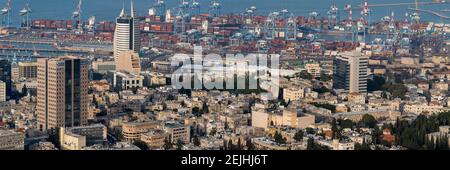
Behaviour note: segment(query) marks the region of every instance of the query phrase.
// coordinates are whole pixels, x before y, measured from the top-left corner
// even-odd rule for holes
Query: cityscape
[[[146,8],[143,0],[102,1],[105,5],[103,14],[93,14],[83,10],[97,2],[86,0],[67,0],[49,1],[46,9],[34,8],[44,6],[34,1],[0,0],[0,150],[450,150],[450,0],[397,0],[385,1],[363,0],[323,0],[312,9],[293,12],[287,8],[271,8],[270,0],[248,6],[239,5],[236,1],[216,0],[145,0]],[[290,7],[316,3],[306,0],[287,1]],[[67,6],[59,8],[64,3],[70,4],[71,11],[66,11]],[[111,4],[121,8],[117,11],[110,9]],[[71,15],[62,20],[61,12]]]

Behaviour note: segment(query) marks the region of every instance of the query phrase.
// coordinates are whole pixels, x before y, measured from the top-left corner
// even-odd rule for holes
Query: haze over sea
[[[279,11],[283,9],[287,9],[297,15],[302,15],[306,16],[313,11],[319,12],[321,16],[325,16],[332,2],[331,0],[220,0],[222,6],[221,13],[242,13],[247,7],[254,6],[258,7],[257,14],[265,14],[275,11]],[[29,3],[33,11],[31,19],[70,19],[73,12],[77,5],[79,0],[12,0],[12,17],[14,26],[19,24],[19,10],[23,8],[25,3]],[[123,0],[83,0],[82,11],[82,16],[85,21],[91,16],[96,16],[97,21],[113,21],[118,14],[123,5]],[[414,7],[414,5],[408,6],[376,7],[372,8],[372,17],[371,21],[380,20],[383,16],[390,15],[393,11],[396,19],[404,19],[408,7]],[[150,7],[154,4],[155,0],[134,0],[135,8],[140,16],[147,15]],[[431,10],[450,16],[449,12],[440,11],[446,9],[450,11],[450,4],[437,4],[433,5],[420,6],[420,8]],[[339,9],[343,9],[346,4],[350,4],[354,7],[358,7],[363,0],[334,0]],[[404,3],[411,3],[415,0],[369,0],[369,4]],[[430,14],[422,13],[422,20],[437,22],[441,22],[450,23],[450,20],[443,20],[436,16]],[[209,6],[210,0],[197,0],[201,5],[201,9],[202,13],[207,13]],[[166,0],[166,8],[175,8],[181,0]],[[347,11],[341,11],[341,18],[347,18]],[[129,11],[129,4],[130,0],[125,0],[125,8]],[[0,0],[0,8],[2,8],[7,0]],[[359,17],[360,12],[355,10],[354,13],[354,18]],[[420,2],[429,2],[433,0],[420,0]]]

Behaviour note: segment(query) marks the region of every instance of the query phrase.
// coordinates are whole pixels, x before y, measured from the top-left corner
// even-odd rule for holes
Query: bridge
[[[430,10],[422,9],[408,8],[408,10],[412,10],[415,11],[428,13],[434,15],[443,19],[450,19],[450,16],[447,16],[443,14],[439,13],[435,11]]]
[[[404,3],[394,3],[378,4],[370,4],[367,6],[372,7],[386,7],[397,6],[401,6],[416,5],[416,3],[414,2],[409,2]],[[443,4],[450,4],[450,2],[417,2],[417,5],[426,5]]]

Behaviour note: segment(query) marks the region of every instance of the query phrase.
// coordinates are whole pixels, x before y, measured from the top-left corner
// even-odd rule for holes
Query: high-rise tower
[[[87,92],[88,80],[88,74],[89,62],[86,60],[78,57],[68,56],[53,58],[38,58],[38,78],[37,101],[37,117],[39,130],[44,131],[52,128],[78,126],[87,124],[87,118],[88,96]]]
[[[367,91],[368,64],[368,56],[362,54],[361,49],[356,50],[351,52],[346,52],[335,58],[333,62],[333,89],[341,89],[346,91],[350,93],[366,93]]]
[[[133,57],[126,55],[120,55],[121,52],[129,51],[133,51],[133,52],[138,54],[140,49],[140,36],[139,23],[136,12],[133,6],[133,1],[131,1],[131,5],[130,9],[131,9],[130,15],[127,15],[123,7],[121,11],[119,17],[116,18],[116,24],[113,49],[116,66],[116,70],[121,70],[118,66],[119,61],[124,61],[123,59],[119,59],[119,57],[126,57],[131,59]]]

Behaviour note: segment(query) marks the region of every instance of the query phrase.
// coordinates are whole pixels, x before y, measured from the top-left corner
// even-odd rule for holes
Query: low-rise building
[[[146,133],[141,134],[141,136],[140,140],[144,142],[152,149],[160,149],[164,146],[166,138],[167,140],[169,136],[170,135],[162,130],[157,129],[155,130],[151,130]]]
[[[14,130],[0,130],[0,150],[24,150],[24,136],[22,133],[13,131]]]
[[[186,144],[190,142],[190,128],[188,125],[184,125],[179,123],[171,122],[166,122],[164,126],[164,129],[169,135],[172,143],[176,143],[176,142],[180,141]]]
[[[95,125],[83,126],[71,127],[67,128],[61,127],[59,137],[60,137],[59,142],[60,140],[61,149],[66,150],[79,150],[83,148],[84,147],[96,144],[103,144],[107,139],[107,127],[101,124],[93,124]]]
[[[136,140],[141,138],[141,134],[143,134],[147,132],[152,129],[156,129],[158,127],[159,123],[160,122],[152,121],[147,121],[143,122],[127,122],[122,124],[122,134],[125,140],[129,142],[132,142]]]

